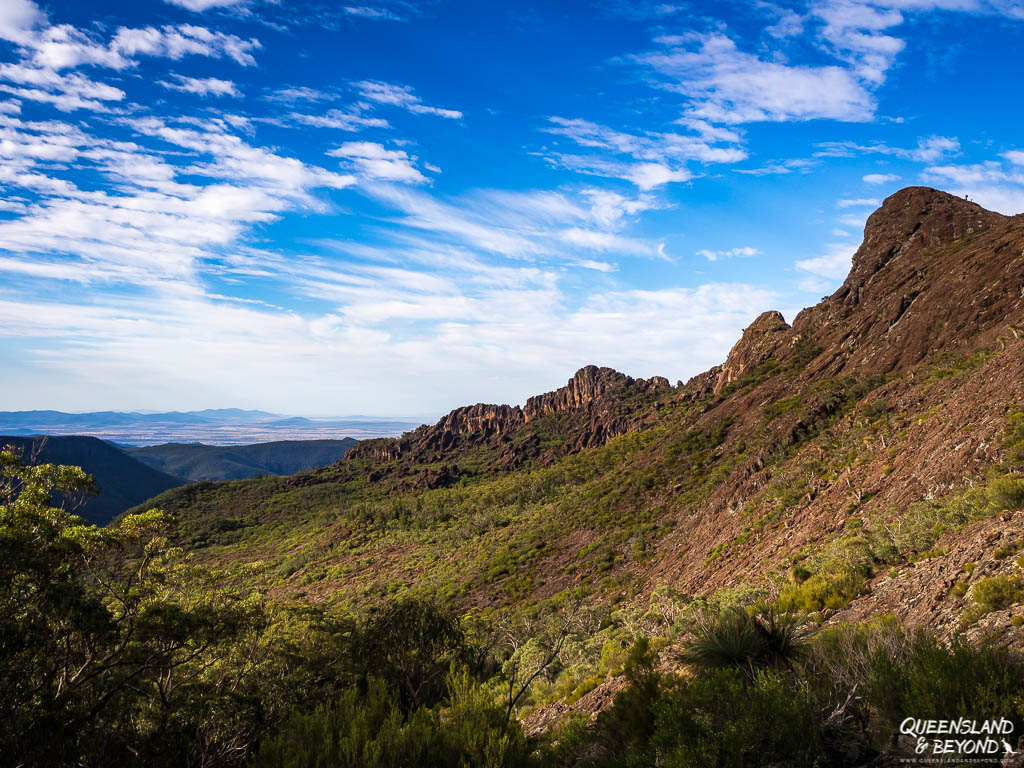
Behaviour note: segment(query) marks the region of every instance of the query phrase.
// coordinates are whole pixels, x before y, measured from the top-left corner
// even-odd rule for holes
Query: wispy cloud
[[[876,107],[875,99],[870,91],[852,71],[840,66],[789,65],[741,51],[733,40],[720,32],[704,34],[694,33],[685,35],[659,38],[661,49],[636,56],[635,60],[659,75],[664,88],[678,93],[689,101],[688,115],[714,123],[737,124],[761,121],[783,122],[828,119],[852,122],[863,122],[873,119]]]
[[[343,12],[351,16],[371,19],[399,21],[405,20],[406,17],[389,8],[360,5],[358,6],[342,6]]]
[[[850,269],[853,254],[857,248],[845,243],[836,243],[826,246],[824,254],[817,256],[796,261],[794,266],[798,271],[807,274],[800,282],[800,288],[805,291],[816,292],[836,287],[837,282],[845,278]]]
[[[378,143],[362,141],[344,143],[326,154],[346,159],[354,171],[361,175],[374,180],[395,181],[413,183],[425,183],[429,180],[414,165],[416,158],[411,156],[403,150],[390,150]]]
[[[821,157],[850,157],[863,154],[880,154],[923,163],[931,163],[943,157],[958,155],[962,151],[957,137],[929,136],[919,138],[916,147],[912,148],[893,147],[884,143],[860,144],[848,141],[836,142],[822,142],[816,145],[818,149],[814,156]]]
[[[164,0],[164,2],[181,7],[194,12],[203,12],[213,8],[219,8],[236,6],[245,4],[248,0]]]
[[[900,180],[901,176],[894,174],[871,173],[863,176],[861,180],[868,184],[875,185],[890,184]]]
[[[669,183],[690,181],[695,174],[685,166],[687,161],[695,161],[703,164],[739,162],[747,157],[746,151],[735,146],[716,146],[716,141],[672,132],[637,134],[627,133],[585,120],[551,117],[544,131],[571,139],[577,146],[601,152],[588,154],[569,154],[561,152],[548,152],[543,155],[550,163],[564,168],[594,175],[627,180],[643,190],[651,190]]]
[[[701,256],[712,262],[725,258],[740,257],[752,257],[757,255],[761,252],[754,247],[746,246],[723,250],[717,250],[702,249],[696,252],[696,255]]]
[[[413,92],[410,87],[378,81],[361,81],[353,84],[363,97],[377,103],[399,107],[415,114],[421,114],[432,115],[450,119],[459,119],[463,117],[462,112],[456,110],[435,107],[424,104]]]
[[[236,85],[231,81],[214,78],[200,78],[188,77],[175,73],[170,73],[170,80],[162,80],[157,82],[163,87],[172,90],[196,94],[202,96],[229,96],[237,97],[242,96]]]

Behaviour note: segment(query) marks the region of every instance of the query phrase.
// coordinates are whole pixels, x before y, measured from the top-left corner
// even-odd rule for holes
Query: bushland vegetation
[[[572,594],[549,603],[458,615],[440,599],[408,596],[382,600],[373,608],[354,610],[331,604],[273,600],[268,575],[258,564],[224,570],[196,563],[167,539],[175,521],[157,510],[128,516],[106,529],[89,525],[74,514],[74,503],[90,490],[90,478],[76,468],[25,465],[13,451],[3,451],[0,490],[0,752],[19,766],[416,766],[853,765],[881,752],[902,750],[896,726],[906,717],[1008,718],[1019,733],[1024,724],[1024,676],[1020,659],[994,645],[942,642],[924,630],[908,631],[889,619],[862,626],[818,629],[804,617],[820,605],[806,579],[800,597],[786,593],[771,604],[753,594],[720,594],[716,600],[695,599],[666,588],[655,590],[646,609],[597,607]],[[557,700],[571,702],[616,679],[627,682],[613,704],[592,722],[571,715],[543,734],[525,735],[519,719]],[[1001,605],[1016,598],[1013,585],[978,583],[975,599]]]

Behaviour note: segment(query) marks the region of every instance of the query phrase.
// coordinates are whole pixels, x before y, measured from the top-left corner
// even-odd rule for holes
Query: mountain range
[[[397,418],[348,417],[316,419],[284,416],[263,411],[230,408],[183,412],[149,413],[115,412],[67,413],[49,410],[0,412],[0,434],[27,436],[48,434],[57,435],[89,435],[125,445],[144,446],[175,442],[214,445],[234,445],[289,440],[364,438],[397,435],[418,425],[419,421]]]
[[[889,197],[869,219],[849,274],[840,289],[790,321],[771,309],[756,317],[720,364],[684,383],[585,365],[563,386],[516,405],[470,404],[397,437],[360,440],[337,461],[290,475],[185,484],[162,491],[104,529],[86,527],[47,508],[38,483],[5,508],[8,561],[18,567],[4,597],[27,640],[15,645],[4,693],[22,719],[5,725],[8,740],[46,761],[56,734],[98,766],[146,755],[146,762],[269,765],[419,765],[619,768],[628,765],[777,765],[876,768],[931,755],[985,756],[1007,768],[1023,766],[1024,602],[1024,216],[1005,217],[937,190],[914,186]],[[133,451],[189,472],[285,464],[286,443],[238,452],[173,445]],[[1004,738],[924,743],[955,728]],[[13,488],[35,471],[4,461]],[[68,700],[61,672],[90,682]],[[55,714],[86,729],[52,728]]]
[[[23,458],[33,464],[51,464],[77,466],[94,476],[98,494],[86,499],[76,511],[91,523],[103,525],[129,508],[167,489],[182,485],[185,481],[181,478],[158,470],[126,454],[116,446],[94,437],[84,436],[49,436],[29,438],[18,436],[0,436],[0,447],[10,446],[20,451]]]
[[[166,444],[144,447],[118,446],[91,436],[56,436],[26,437],[0,435],[0,447],[14,446],[29,463],[79,466],[95,478],[98,493],[82,501],[76,511],[93,524],[103,525],[126,510],[165,490],[192,482],[248,478],[266,475],[287,475],[330,464],[341,459],[356,440],[349,438],[337,440],[284,441],[237,446],[212,446],[200,444]]]
[[[784,596],[827,621],[885,613],[948,633],[968,622],[972,633],[1009,632],[1013,609],[1003,603],[977,617],[971,589],[988,579],[1019,579],[1012,553],[1024,540],[1024,274],[1024,216],[1006,217],[937,190],[912,186],[892,196],[869,218],[849,275],[837,291],[789,322],[768,310],[748,327],[722,364],[675,386],[664,378],[636,379],[607,368],[585,366],[561,389],[529,399],[524,406],[470,404],[398,438],[363,440],[339,463],[297,475],[173,489],[146,503],[175,512],[181,522],[179,538],[201,561],[218,562],[263,561],[276,574],[280,594],[372,605],[382,595],[433,594],[465,610],[561,601],[578,594],[595,603],[643,607],[668,589],[692,599],[722,600],[724,595]]]

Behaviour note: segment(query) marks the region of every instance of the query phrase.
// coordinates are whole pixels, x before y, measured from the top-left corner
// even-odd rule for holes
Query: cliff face
[[[754,371],[788,344],[792,344],[794,340],[791,327],[786,323],[780,312],[768,311],[763,313],[744,331],[742,337],[730,351],[725,363],[716,370],[712,390],[715,395],[719,394],[729,385]]]
[[[1006,217],[941,191],[913,186],[891,196],[868,219],[863,243],[854,256],[851,271],[839,290],[820,305],[801,312],[792,324],[796,333],[814,333],[820,344],[829,351],[831,372],[904,370],[938,351],[952,349],[1004,319],[1020,307],[1024,262],[1022,229],[1024,216]]]
[[[551,457],[599,445],[636,425],[623,401],[638,396],[668,392],[671,388],[666,378],[635,379],[609,368],[590,365],[580,369],[562,388],[529,398],[524,406],[478,404],[457,408],[432,425],[422,427],[399,438],[362,441],[349,452],[347,458],[358,459],[372,458],[384,462],[390,462],[400,458],[420,462],[442,461],[451,452],[475,446],[503,449],[493,465],[509,470],[542,453],[539,441],[529,425],[545,417],[565,417],[563,445],[551,453]],[[452,480],[458,475],[450,473],[441,480]]]

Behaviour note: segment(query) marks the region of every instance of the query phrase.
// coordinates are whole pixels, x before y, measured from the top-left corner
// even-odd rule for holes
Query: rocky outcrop
[[[794,332],[811,336],[830,356],[823,364],[829,374],[904,371],[940,350],[952,350],[976,333],[986,330],[1021,308],[1024,285],[1024,216],[1007,217],[981,208],[975,203],[926,187],[908,187],[889,197],[867,220],[864,241],[853,257],[851,271],[841,287],[821,304],[801,312],[793,322]]]
[[[755,370],[792,341],[792,330],[778,311],[768,311],[761,314],[743,333],[742,337],[734,346],[730,352],[725,363],[719,369],[712,389],[715,394],[719,394],[730,384]]]
[[[457,408],[432,425],[422,427],[397,439],[380,439],[361,441],[349,451],[346,458],[389,462],[402,457],[412,457],[421,461],[438,460],[455,448],[476,445],[505,445],[505,451],[498,461],[499,468],[510,469],[539,454],[539,441],[527,432],[514,444],[509,436],[529,423],[546,416],[569,416],[574,422],[568,431],[562,453],[597,446],[629,429],[632,423],[626,409],[619,407],[623,399],[649,393],[667,392],[672,389],[667,379],[656,376],[649,379],[635,379],[609,368],[590,365],[578,370],[565,386],[550,392],[529,398],[524,406],[479,404]]]
[[[545,415],[562,412],[582,407],[611,389],[620,389],[635,383],[632,378],[609,368],[590,365],[579,370],[569,381],[566,386],[551,392],[529,398],[522,410],[526,421]]]

